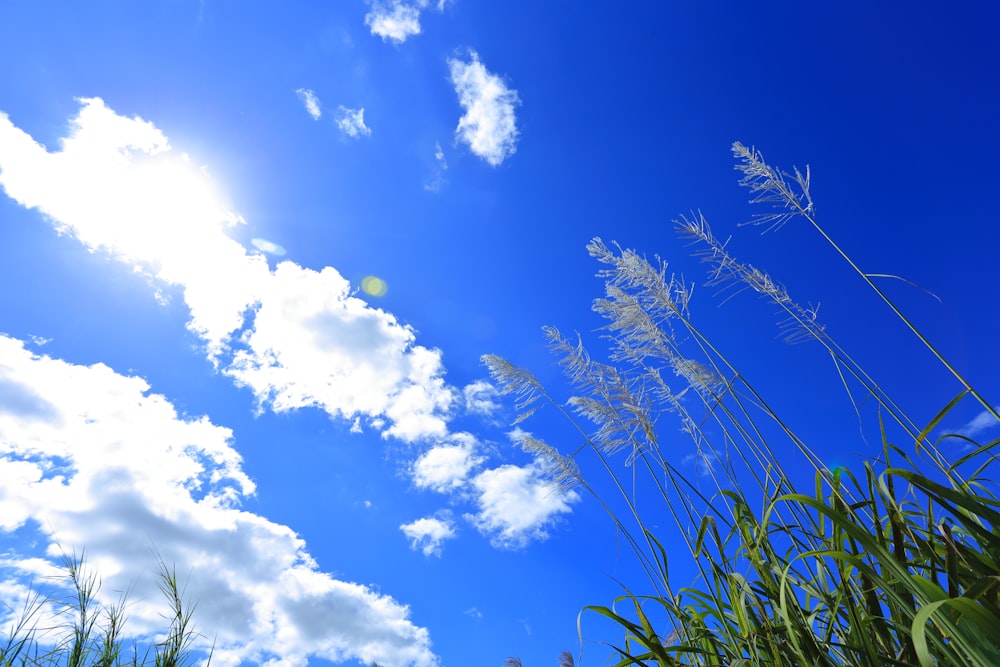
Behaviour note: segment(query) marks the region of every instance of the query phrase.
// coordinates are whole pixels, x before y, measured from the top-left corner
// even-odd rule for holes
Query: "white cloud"
[[[192,316],[187,326],[205,341],[207,357],[225,374],[252,390],[261,408],[280,412],[313,406],[350,423],[352,433],[367,427],[406,442],[439,442],[412,466],[415,484],[475,500],[480,508],[473,520],[497,545],[516,546],[544,537],[554,518],[567,511],[576,494],[552,494],[542,481],[539,466],[506,466],[468,478],[481,462],[470,435],[449,433],[448,420],[460,399],[472,414],[493,409],[489,390],[474,383],[461,392],[445,382],[441,351],[418,345],[414,331],[390,314],[353,295],[349,282],[330,266],[317,271],[284,260],[272,271],[262,253],[246,249],[226,234],[227,227],[243,221],[227,207],[204,172],[172,152],[166,137],[149,122],[116,114],[99,99],[87,99],[72,124],[73,130],[57,152],[49,152],[0,113],[0,185],[12,199],[47,216],[62,233],[74,236],[90,250],[102,250],[151,277],[163,289],[181,292]],[[20,388],[0,385],[0,405],[45,415],[48,403],[29,400]],[[4,471],[19,484],[52,484],[31,461],[14,461]],[[0,523],[7,525],[29,510],[11,498]],[[249,492],[230,485],[217,503]],[[121,508],[107,507],[111,517]]]
[[[445,173],[448,169],[448,165],[443,151],[439,143],[436,142],[434,156],[435,162],[432,179],[424,185],[424,189],[430,192],[439,192],[446,183]]]
[[[449,59],[450,76],[460,103],[465,112],[459,121],[456,131],[457,138],[468,145],[473,152],[493,166],[498,166],[515,152],[518,133],[516,126],[515,109],[520,103],[517,91],[509,88],[499,76],[491,73],[481,64],[475,51],[470,51],[470,59],[467,63],[457,59]]]
[[[971,420],[957,432],[962,435],[973,438],[985,431],[989,429],[994,428],[1000,424],[994,415],[988,411],[984,410]],[[995,410],[1000,411],[1000,406],[996,406]]]
[[[301,88],[295,91],[297,95],[307,111],[313,119],[318,120],[321,116],[320,102],[313,90]]]
[[[410,37],[421,34],[420,14],[428,5],[427,0],[416,0],[409,2],[402,0],[375,0],[371,10],[365,15],[365,23],[370,29],[372,35],[379,36],[385,41],[392,41],[398,45]],[[438,2],[438,11],[443,10],[443,2]]]
[[[0,337],[0,531],[37,530],[45,547],[45,558],[7,551],[0,567],[3,571],[0,601],[18,610],[24,584],[64,552],[83,551],[103,580],[103,589],[113,603],[119,590],[130,590],[129,628],[140,635],[162,628],[162,602],[155,580],[154,546],[165,561],[191,570],[186,592],[197,604],[196,623],[203,636],[216,640],[212,663],[230,667],[246,662],[302,666],[313,656],[330,660],[430,667],[436,664],[426,630],[410,622],[408,607],[363,585],[337,580],[320,570],[292,529],[238,508],[241,500],[255,491],[231,442],[232,432],[205,419],[181,418],[166,398],[152,393],[143,379],[121,376],[102,364],[86,367],[32,354],[21,341]]]
[[[411,548],[415,550],[420,549],[425,556],[440,556],[443,542],[456,536],[454,525],[447,513],[442,513],[437,517],[425,517],[408,524],[401,525],[400,529],[411,541]]]
[[[684,465],[693,466],[700,476],[708,476],[712,474],[718,461],[718,456],[712,451],[700,449],[695,453],[684,456],[681,462]]]
[[[412,478],[418,487],[431,489],[442,493],[456,490],[465,486],[470,472],[483,462],[483,458],[475,455],[475,440],[470,434],[455,434],[450,438],[454,444],[440,444],[433,447],[423,454],[415,463],[412,472]]]
[[[345,134],[353,138],[358,138],[361,136],[370,136],[371,130],[365,125],[364,118],[364,108],[356,109],[350,109],[341,105],[338,109],[338,116],[336,122],[339,129]]]
[[[255,392],[261,406],[280,411],[309,406],[319,407],[335,417],[366,418],[370,426],[407,441],[444,435],[455,390],[444,383],[440,351],[416,345],[414,333],[392,315],[350,295],[350,284],[331,266],[317,272],[286,261],[271,271],[263,254],[250,252],[226,234],[226,228],[243,220],[229,211],[205,174],[185,157],[172,154],[166,137],[149,122],[118,115],[97,98],[84,100],[70,137],[62,141],[62,150],[50,153],[0,113],[0,184],[13,200],[46,214],[60,231],[73,235],[91,250],[101,249],[157,279],[163,286],[179,288],[192,315],[188,326],[205,340],[208,356],[228,374]]]
[[[265,406],[279,412],[305,407],[320,407],[333,416],[350,419],[358,415],[389,417],[389,425],[383,433],[409,442],[423,437],[441,437],[447,432],[445,414],[453,400],[453,390],[444,383],[440,352],[415,345],[413,330],[399,323],[392,315],[350,295],[351,284],[330,266],[318,272],[287,261],[280,263],[261,292],[253,327],[243,338],[243,349],[237,350],[225,371],[240,384],[251,388]]]
[[[495,546],[514,549],[523,547],[532,540],[547,538],[549,529],[561,515],[571,511],[571,504],[580,500],[576,491],[559,489],[543,477],[544,466],[537,461],[527,466],[506,465],[480,473],[472,481],[472,486],[477,492],[478,513],[466,517],[476,525],[480,531],[489,536]]]
[[[475,607],[472,607],[463,612],[467,615],[473,618],[478,620],[483,618],[482,612]]]
[[[211,180],[186,157],[172,154],[166,137],[150,123],[117,115],[96,98],[83,100],[79,115],[72,122],[73,133],[61,142],[61,151],[51,153],[10,122],[5,114],[0,113],[0,184],[11,198],[27,208],[35,208],[51,218],[60,232],[72,234],[91,250],[102,250],[165,283],[182,287],[191,315],[190,328],[205,339],[212,357],[222,352],[224,341],[243,324],[244,312],[255,303],[257,287],[268,278],[267,259],[247,251],[225,234],[226,229],[244,221],[227,209]]]
[[[266,239],[258,238],[251,239],[251,244],[258,250],[264,253],[279,256],[284,256],[286,253],[285,249],[280,245]]]
[[[487,381],[479,380],[465,386],[462,391],[466,411],[473,414],[478,414],[488,416],[493,414],[500,406],[495,400],[499,394],[496,388]]]

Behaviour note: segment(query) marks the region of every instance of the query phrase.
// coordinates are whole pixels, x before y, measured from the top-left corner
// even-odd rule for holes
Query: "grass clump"
[[[68,594],[62,597],[44,596],[36,590],[25,601],[23,607],[8,631],[5,643],[0,644],[0,667],[188,667],[194,662],[193,643],[198,637],[192,619],[194,607],[187,604],[175,568],[167,566],[163,559],[159,561],[159,589],[168,602],[168,611],[163,615],[168,624],[164,633],[140,651],[140,640],[125,635],[127,596],[123,593],[116,602],[109,605],[101,604],[98,599],[100,584],[96,575],[84,568],[84,557],[64,556],[61,579]],[[212,660],[209,654],[204,667]]]
[[[940,423],[964,401],[977,401],[986,418],[1000,422],[996,409],[958,372],[874,282],[881,275],[864,273],[818,223],[810,193],[810,170],[785,173],[768,165],[757,150],[733,144],[742,184],[750,189],[753,203],[770,205],[752,221],[773,229],[798,219],[812,226],[956,379],[958,394],[931,419],[921,425],[825,330],[814,308],[800,306],[770,274],[734,258],[700,213],[679,218],[675,227],[708,265],[709,281],[729,296],[743,289],[757,294],[779,308],[785,340],[818,342],[834,362],[838,378],[862,420],[862,406],[875,404],[880,443],[877,455],[861,462],[856,472],[839,466],[832,470],[690,318],[691,287],[668,273],[667,264],[594,238],[587,250],[601,264],[606,293],[592,307],[605,319],[606,361],[595,360],[578,336],[570,339],[551,327],[544,331],[575,395],[559,401],[529,372],[491,354],[483,358],[499,388],[515,397],[521,422],[547,402],[564,414],[579,445],[565,453],[528,434],[522,446],[549,461],[554,482],[585,488],[603,505],[646,573],[642,595],[628,590],[610,606],[591,606],[584,610],[612,620],[624,631],[624,640],[611,646],[617,667],[636,664],[729,666],[844,665],[1000,665],[1000,501],[993,477],[997,440],[981,443],[965,435],[935,435]],[[663,442],[666,417],[690,439],[700,465],[696,473],[672,459]],[[678,588],[669,576],[667,543],[683,542],[699,574],[693,585]],[[584,457],[611,482],[614,496],[600,495],[581,472]],[[676,529],[654,528],[667,512]]]

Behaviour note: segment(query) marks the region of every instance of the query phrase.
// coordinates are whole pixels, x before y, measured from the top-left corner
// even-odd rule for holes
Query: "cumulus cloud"
[[[399,323],[394,316],[351,295],[351,284],[330,266],[318,272],[287,261],[279,264],[261,291],[252,329],[244,337],[243,349],[236,350],[225,372],[242,385],[252,389],[263,405],[280,412],[306,407],[319,407],[335,417],[351,418],[356,415],[383,416],[390,420],[383,434],[410,441],[425,437],[441,437],[447,432],[445,413],[453,400],[453,391],[444,383],[440,351],[415,345],[413,330]]]
[[[435,666],[427,630],[410,622],[408,607],[365,586],[336,579],[319,569],[300,538],[289,528],[239,508],[242,500],[256,491],[232,445],[232,432],[203,418],[182,418],[166,398],[152,393],[143,379],[119,375],[105,365],[79,366],[29,352],[21,341],[0,335],[0,384],[6,400],[0,402],[0,531],[36,530],[45,549],[38,555],[5,552],[0,602],[16,610],[30,578],[59,561],[60,553],[86,550],[88,562],[99,571],[112,603],[117,590],[130,590],[129,625],[139,635],[162,628],[161,599],[155,578],[155,549],[167,563],[177,562],[192,567],[186,591],[198,603],[195,620],[202,635],[215,640],[213,663],[229,667],[248,662],[303,666],[310,657],[391,665]]]
[[[205,341],[208,357],[237,382],[253,390],[261,407],[281,411],[310,406],[321,408],[334,417],[362,418],[385,434],[409,441],[443,436],[455,391],[444,383],[440,351],[416,345],[414,332],[390,314],[352,296],[349,284],[332,266],[316,271],[285,260],[271,271],[264,254],[248,250],[227,235],[227,228],[244,220],[229,210],[203,170],[194,167],[186,156],[173,154],[166,137],[148,121],[118,115],[97,98],[81,100],[81,109],[59,151],[49,152],[0,113],[0,185],[12,199],[49,217],[59,231],[75,236],[90,250],[103,250],[157,280],[159,285],[180,290],[192,316],[188,326]]]
[[[484,534],[489,535],[492,543],[498,547],[515,549],[524,547],[531,540],[546,539],[548,532],[562,514],[570,513],[572,504],[581,500],[575,491],[561,489],[555,486],[545,477],[543,464],[537,461],[525,466],[506,465],[480,473],[471,482],[477,493],[478,512],[467,516]]]
[[[356,109],[351,109],[341,105],[338,108],[338,115],[336,121],[338,128],[346,135],[353,138],[358,138],[361,136],[369,136],[372,132],[366,125],[364,121],[364,108]]]
[[[468,145],[472,152],[494,166],[498,166],[507,158],[515,153],[518,134],[516,124],[515,109],[520,103],[517,91],[509,88],[500,77],[489,72],[481,63],[475,51],[469,51],[469,61],[449,58],[450,77],[461,106],[465,111],[456,128],[456,138]]]
[[[500,545],[511,548],[545,536],[554,519],[567,511],[576,494],[556,494],[544,485],[540,466],[506,466],[472,475],[484,463],[473,437],[449,432],[449,420],[462,404],[470,414],[486,414],[495,407],[489,387],[475,382],[461,391],[445,382],[441,351],[417,344],[415,332],[391,314],[358,298],[348,281],[332,266],[316,270],[283,260],[272,271],[263,252],[277,253],[278,245],[258,240],[252,251],[231,239],[226,230],[244,221],[228,208],[204,171],[173,151],[166,137],[150,122],[118,115],[97,98],[81,100],[81,109],[59,151],[49,152],[0,113],[0,185],[13,200],[46,216],[60,232],[75,237],[91,251],[103,251],[153,279],[156,288],[181,295],[190,312],[189,328],[204,340],[206,355],[224,375],[253,392],[260,408],[280,412],[313,407],[351,423],[352,433],[366,427],[405,442],[434,443],[411,467],[415,485],[477,502],[478,512],[470,515],[478,528]],[[191,496],[222,511],[237,511],[226,505],[250,493],[249,481],[240,477],[238,464],[207,458],[200,464],[212,473],[200,482],[206,496]],[[21,420],[33,414],[45,420],[61,415],[62,404],[11,380],[0,384],[0,416],[15,411]],[[48,478],[30,459],[16,460],[4,469],[10,481],[42,489],[65,472]],[[19,524],[40,507],[37,494],[33,510],[20,498],[4,496],[6,485],[0,486],[0,502],[6,502],[3,526]],[[191,471],[157,482],[161,487],[193,484]],[[258,530],[273,530],[264,520],[239,514]],[[312,581],[314,574],[297,569],[286,577]],[[215,513],[213,520],[234,525],[233,514]],[[110,505],[101,508],[113,518],[124,509]],[[217,454],[231,456],[228,446],[216,445]],[[194,512],[182,501],[176,512]]]
[[[385,41],[391,41],[397,44],[403,43],[410,37],[421,34],[420,16],[422,11],[428,7],[428,0],[416,0],[409,2],[402,0],[376,0],[365,17],[365,23],[369,28],[372,35],[379,36]],[[437,7],[438,11],[444,10],[444,0],[438,2]]]
[[[495,387],[487,381],[479,380],[465,386],[462,391],[466,411],[473,414],[478,414],[488,416],[493,414],[499,407],[497,400],[499,393]]]
[[[426,451],[414,464],[412,474],[413,481],[418,487],[431,489],[442,493],[457,490],[466,485],[470,472],[483,462],[483,458],[475,454],[475,440],[470,434],[453,434],[449,444],[439,444]]]
[[[312,90],[300,88],[296,92],[296,93],[306,110],[313,119],[318,120],[322,116],[319,99]]]
[[[425,556],[440,556],[443,542],[456,536],[456,531],[448,513],[445,512],[436,517],[425,517],[410,523],[401,525],[400,529],[411,540],[411,548],[415,550],[419,549]]]

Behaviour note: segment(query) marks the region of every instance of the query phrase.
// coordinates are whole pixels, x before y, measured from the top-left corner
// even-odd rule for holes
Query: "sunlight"
[[[218,351],[224,339],[243,323],[243,316],[270,274],[265,256],[249,250],[228,235],[226,230],[245,221],[233,211],[212,178],[187,155],[173,153],[165,135],[152,124],[137,117],[119,116],[98,98],[83,99],[79,115],[72,121],[73,133],[62,141],[61,151],[51,152],[7,121],[6,139],[19,157],[19,168],[3,170],[5,191],[22,205],[42,210],[62,232],[76,236],[90,251],[105,250],[130,265],[135,270],[182,289],[193,318],[188,326],[205,338],[211,351]]]
[[[124,187],[118,198],[106,202],[113,209],[103,221],[107,241],[114,250],[155,268],[162,279],[172,282],[187,282],[186,278],[205,269],[204,262],[217,255],[218,245],[232,241],[221,231],[244,221],[226,208],[216,188],[204,171],[195,168],[187,155],[178,156],[158,155],[133,159],[125,173],[121,174]]]
[[[93,250],[101,247],[127,260],[138,270],[146,270],[169,282],[185,283],[190,276],[204,271],[214,255],[246,252],[225,247],[236,243],[223,231],[244,220],[232,212],[205,169],[195,166],[188,155],[172,153],[166,136],[149,122],[117,115],[98,98],[84,99],[71,136],[62,141],[62,151],[50,153],[36,143],[26,144],[25,150],[35,154],[31,173],[23,174],[19,198],[26,206],[38,205],[60,224],[62,231],[70,231]]]

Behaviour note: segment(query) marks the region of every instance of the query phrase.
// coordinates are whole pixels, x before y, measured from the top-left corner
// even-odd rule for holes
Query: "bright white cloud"
[[[226,228],[243,220],[230,212],[202,170],[194,168],[186,157],[172,154],[166,137],[149,122],[118,115],[97,98],[84,100],[70,137],[62,141],[62,150],[50,153],[0,113],[0,184],[13,200],[46,214],[60,231],[73,235],[91,249],[103,249],[168,286],[179,288],[191,312],[190,328],[205,340],[209,357],[229,375],[254,391],[261,405],[279,411],[309,406],[319,407],[335,417],[364,417],[372,427],[408,441],[444,435],[455,391],[444,383],[440,351],[416,345],[412,330],[398,323],[395,317],[351,295],[349,283],[331,266],[317,272],[286,261],[271,271],[263,254],[249,251],[226,234]]]
[[[433,447],[423,454],[415,463],[412,472],[412,478],[418,487],[431,489],[442,493],[457,490],[466,485],[470,472],[483,462],[483,458],[475,455],[475,440],[470,434],[454,434],[451,438],[453,444],[440,444]]]
[[[392,315],[350,295],[351,285],[331,266],[318,272],[287,261],[280,263],[261,292],[253,328],[244,338],[243,349],[236,350],[231,365],[224,371],[242,385],[250,387],[265,405],[279,412],[305,407],[320,407],[333,416],[351,418],[359,414],[373,417],[384,415],[391,422],[383,434],[410,441],[425,437],[442,437],[447,431],[445,414],[453,400],[453,390],[442,380],[441,352],[415,345],[413,330],[399,323]]]
[[[184,155],[174,155],[165,136],[149,122],[117,115],[97,98],[82,100],[80,113],[72,122],[73,133],[61,142],[61,151],[51,153],[10,122],[5,114],[0,113],[0,184],[11,198],[27,208],[36,208],[53,220],[59,232],[72,234],[91,250],[104,249],[119,259],[165,283],[181,287],[191,314],[190,328],[204,338],[213,357],[222,351],[226,339],[243,324],[244,312],[255,303],[258,286],[268,277],[267,260],[256,253],[252,255],[225,234],[226,229],[244,221],[227,209],[211,180]]]
[[[468,478],[481,463],[472,436],[449,433],[448,420],[462,400],[468,412],[483,414],[494,407],[489,389],[475,383],[461,392],[445,382],[441,351],[417,345],[415,333],[392,315],[355,296],[348,281],[330,266],[318,271],[285,260],[271,270],[263,253],[248,250],[228,236],[225,230],[243,220],[230,212],[204,172],[172,152],[166,137],[149,122],[116,114],[99,99],[87,99],[59,151],[49,152],[0,113],[0,185],[12,199],[47,216],[62,233],[74,236],[90,250],[102,250],[151,277],[163,289],[180,291],[192,315],[188,326],[205,341],[207,355],[225,375],[253,391],[261,408],[280,412],[313,406],[349,422],[353,433],[367,427],[407,442],[438,442],[411,467],[416,485],[475,500],[479,509],[472,520],[500,546],[517,546],[544,537],[554,518],[568,510],[575,494],[550,494],[537,467],[507,466]],[[27,458],[11,462],[4,471],[11,481],[37,489],[56,483]],[[16,406],[20,412],[45,411],[50,403],[34,401],[19,388],[0,384],[0,406]],[[22,498],[2,496],[6,507],[0,526],[16,525],[33,511]],[[233,484],[220,486],[213,500],[220,508],[248,490]],[[195,473],[181,472],[159,485],[175,486]],[[276,247],[258,241],[256,249],[275,252]],[[207,489],[218,481],[213,477],[201,485]],[[105,507],[112,518],[122,509]],[[183,501],[177,512],[193,511]]]
[[[560,489],[544,478],[544,465],[537,462],[524,466],[506,465],[480,473],[471,482],[478,495],[479,512],[467,516],[484,534],[489,535],[493,544],[498,547],[515,549],[524,547],[530,541],[548,538],[548,531],[561,515],[571,511],[571,504],[580,500],[576,491]]]
[[[0,566],[4,574],[0,600],[17,610],[24,583],[62,553],[86,550],[88,561],[102,575],[103,589],[114,600],[116,590],[130,590],[129,627],[140,634],[162,628],[162,600],[156,586],[154,547],[165,560],[192,569],[186,592],[197,602],[196,620],[200,633],[215,640],[213,663],[228,667],[247,662],[302,666],[313,656],[330,660],[429,667],[436,664],[426,629],[413,625],[406,606],[365,586],[337,580],[319,569],[304,547],[305,543],[289,528],[238,508],[241,500],[255,491],[231,442],[232,432],[203,419],[182,418],[164,397],[150,393],[148,384],[139,378],[120,376],[104,365],[79,366],[29,352],[21,342],[0,335],[0,531],[35,528],[46,547],[45,559],[7,552]],[[427,529],[428,540],[446,538]]]
[[[370,29],[372,35],[379,36],[385,41],[391,41],[399,45],[410,37],[421,34],[420,14],[428,5],[427,0],[416,0],[409,2],[402,0],[375,0],[371,10],[365,15],[365,23]],[[443,3],[439,2],[438,7],[439,11],[443,10]]]
[[[364,121],[364,108],[356,109],[347,108],[341,105],[338,109],[338,116],[336,122],[339,129],[348,136],[354,138],[358,138],[361,136],[369,136],[372,132],[366,125]]]
[[[466,411],[473,414],[478,414],[487,416],[491,415],[500,407],[496,400],[500,394],[495,387],[487,381],[479,380],[468,385],[463,388],[462,393]]]
[[[515,109],[520,103],[517,91],[509,88],[499,76],[491,73],[481,64],[475,51],[470,51],[468,62],[457,59],[449,59],[450,76],[460,103],[465,111],[456,128],[456,137],[470,147],[471,151],[495,167],[515,153],[518,134],[516,126]]]
[[[320,106],[320,102],[313,90],[300,88],[296,92],[297,95],[307,111],[313,119],[318,120],[322,115]]]
[[[415,550],[419,549],[425,556],[440,556],[444,541],[454,538],[457,534],[453,523],[446,512],[437,517],[425,517],[408,524],[404,524],[399,527],[411,542],[411,548]]]

